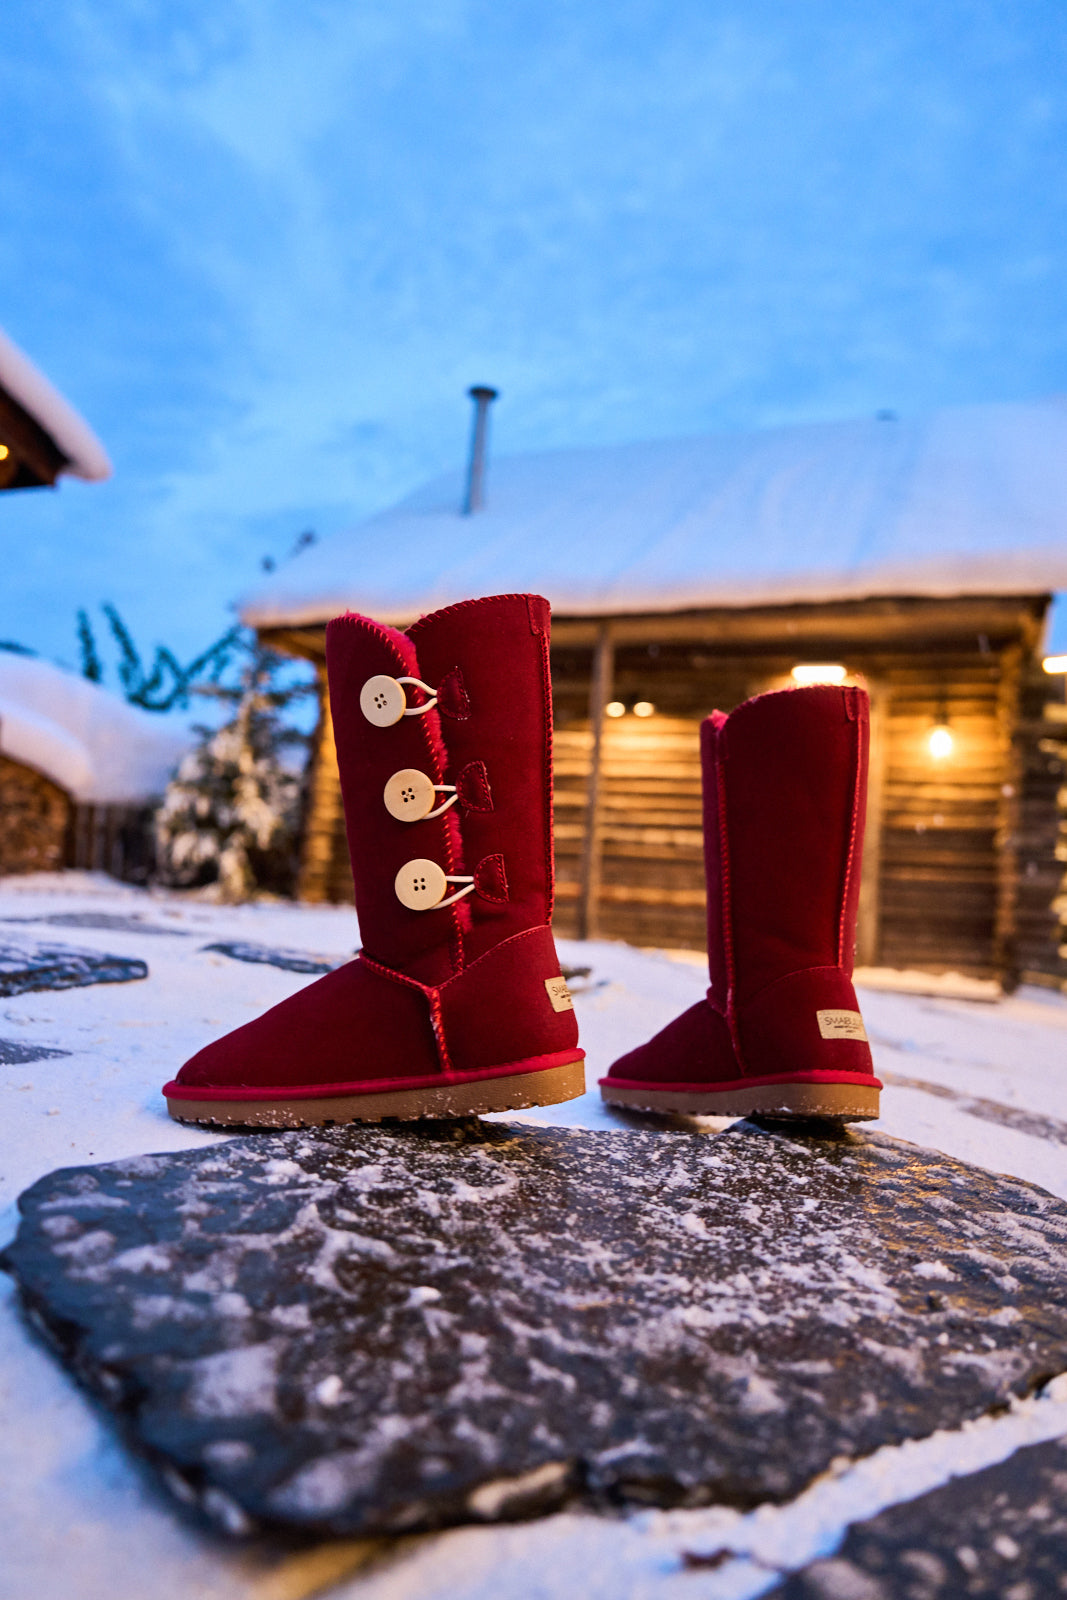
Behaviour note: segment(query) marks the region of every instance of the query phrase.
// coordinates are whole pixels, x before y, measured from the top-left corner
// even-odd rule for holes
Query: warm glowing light
[[[655,712],[655,705],[651,702],[642,700],[635,703],[633,707],[633,712],[636,717],[645,718],[652,716]]]
[[[835,663],[807,663],[794,666],[790,675],[798,685],[806,686],[820,684],[841,684],[847,675],[847,669],[844,665]]]
[[[605,707],[605,713],[608,717],[615,718],[621,717],[625,714],[626,708],[624,703],[620,701],[611,701]]]
[[[0,443],[0,461],[8,459],[10,452],[9,447],[2,443]]]
[[[954,737],[948,726],[942,724],[934,727],[929,736],[928,745],[930,755],[935,759],[942,759],[947,757],[951,754],[954,747]]]
[[[1067,655],[1045,657],[1043,664],[1044,671],[1049,674],[1067,674]]]

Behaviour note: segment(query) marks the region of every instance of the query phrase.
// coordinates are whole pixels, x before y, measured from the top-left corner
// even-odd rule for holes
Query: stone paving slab
[[[44,924],[52,926],[71,927],[95,930],[129,932],[140,934],[189,937],[189,930],[146,921],[139,914],[129,915],[96,911],[81,911],[43,914],[35,916],[15,916],[0,919],[4,924]]]
[[[239,961],[255,964],[265,964],[291,972],[313,975],[322,975],[345,963],[350,957],[338,958],[299,950],[278,948],[251,941],[232,940],[212,942],[201,947],[202,951],[222,954]]]
[[[720,1135],[678,1130],[594,1132],[472,1122],[408,1128],[344,1128],[244,1137],[206,1148],[53,1173],[24,1194],[20,1234],[4,1255],[32,1322],[119,1421],[130,1443],[158,1466],[173,1494],[233,1533],[283,1527],[322,1534],[377,1533],[531,1514],[577,1500],[595,1504],[752,1506],[791,1498],[834,1460],[961,1424],[1067,1368],[1067,1205],[1034,1187],[874,1133],[823,1138],[738,1124]]]
[[[965,1597],[995,1597],[999,1600],[1049,1600],[1067,1593],[1067,1438],[1021,1449],[1004,1462],[960,1479],[851,1528],[837,1556],[816,1562],[766,1593],[765,1600],[961,1600]]]
[[[0,997],[9,997],[28,992],[65,989],[103,983],[127,982],[148,978],[148,966],[143,960],[79,949],[58,944],[38,942],[0,942]]]
[[[15,1065],[26,1064],[45,1059],[56,1059],[69,1056],[71,1052],[64,1049],[49,1047],[34,1043],[26,1043],[16,1040],[0,1038],[0,1065]]]

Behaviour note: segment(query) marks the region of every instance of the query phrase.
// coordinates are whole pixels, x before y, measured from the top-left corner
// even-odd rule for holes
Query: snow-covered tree
[[[217,882],[221,899],[237,902],[248,898],[258,888],[281,888],[291,876],[300,818],[303,782],[301,752],[306,749],[308,735],[287,721],[285,713],[314,689],[306,679],[293,681],[294,663],[255,642],[244,642],[245,658],[237,684],[200,684],[193,691],[221,702],[233,712],[220,728],[199,727],[200,744],[184,758],[167,789],[156,817],[157,874],[164,882],[181,887]]]

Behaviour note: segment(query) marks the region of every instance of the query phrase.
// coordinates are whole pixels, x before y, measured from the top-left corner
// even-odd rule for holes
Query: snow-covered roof
[[[0,328],[0,385],[38,424],[51,438],[69,464],[60,470],[90,481],[100,481],[111,477],[112,467],[103,446],[80,416],[5,333]]]
[[[172,769],[192,742],[190,734],[160,716],[135,708],[89,680],[40,659],[0,650],[0,753],[45,775],[78,801],[101,803],[140,802],[161,793]]]
[[[815,601],[891,594],[932,595],[1039,592],[1067,588],[1067,397],[1036,402],[956,407],[908,420],[859,420],[502,458],[489,462],[486,510],[470,517],[459,515],[463,475],[457,471],[427,484],[400,504],[301,552],[242,598],[241,618],[256,627],[321,621],[349,607],[395,623],[471,595],[508,591],[540,591],[560,614],[587,615]]]

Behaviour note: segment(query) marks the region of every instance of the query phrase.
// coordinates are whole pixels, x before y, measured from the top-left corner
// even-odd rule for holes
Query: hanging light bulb
[[[953,733],[945,721],[941,721],[931,730],[928,740],[928,748],[931,756],[936,760],[944,759],[951,755],[955,742]]]
[[[611,701],[606,704],[605,708],[605,714],[610,718],[619,718],[625,715],[626,711],[626,707],[624,703],[620,701]]]

